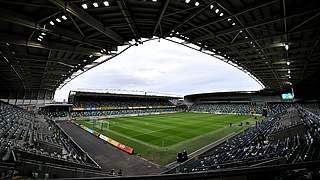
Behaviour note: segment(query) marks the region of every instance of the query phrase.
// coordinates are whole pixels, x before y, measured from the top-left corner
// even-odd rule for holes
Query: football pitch
[[[126,117],[99,120],[79,119],[77,122],[111,138],[116,140],[135,149],[135,154],[141,156],[146,159],[160,165],[164,165],[175,160],[177,153],[186,150],[190,153],[229,135],[242,131],[255,123],[260,118],[256,119],[254,117],[246,115],[219,115],[200,113],[190,113],[172,113],[168,114]],[[243,125],[239,126],[242,121]],[[249,121],[249,125],[245,124]],[[230,123],[234,124],[230,127]]]

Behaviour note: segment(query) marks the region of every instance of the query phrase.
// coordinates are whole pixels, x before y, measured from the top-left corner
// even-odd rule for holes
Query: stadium
[[[249,179],[253,180],[320,179],[320,87],[319,34],[320,3],[314,0],[102,0],[0,0],[0,179],[190,179]],[[160,40],[170,41],[219,60],[241,71],[263,87],[259,90],[195,93],[179,96],[127,91],[120,93],[107,90],[71,90],[65,102],[54,102],[55,93],[75,79],[119,56],[134,47]]]

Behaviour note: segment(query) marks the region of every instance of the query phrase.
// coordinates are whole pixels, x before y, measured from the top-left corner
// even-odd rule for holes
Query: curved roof
[[[236,66],[252,75],[266,87],[274,89],[282,89],[298,83],[315,72],[319,71],[320,65],[318,60],[319,54],[320,4],[315,0],[170,0],[14,0],[0,0],[0,93],[2,97],[45,98],[52,98],[54,91],[72,78],[89,69],[119,54],[121,49],[142,43],[143,39],[156,37],[167,38],[175,37],[181,39],[179,43],[187,45],[221,59]]]

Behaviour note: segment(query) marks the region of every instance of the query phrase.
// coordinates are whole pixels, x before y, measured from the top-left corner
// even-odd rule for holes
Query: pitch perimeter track
[[[144,175],[159,174],[161,171],[160,167],[135,155],[130,155],[126,153],[119,150],[111,145],[108,144],[89,133],[88,133],[69,121],[61,121],[63,122],[58,122],[59,126],[81,146],[102,168],[104,172],[109,172],[113,169],[117,170],[122,168],[123,175],[127,176],[138,175]]]

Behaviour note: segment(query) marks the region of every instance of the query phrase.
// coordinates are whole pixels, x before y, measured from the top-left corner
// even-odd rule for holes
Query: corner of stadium
[[[288,180],[311,180],[320,179],[320,63],[319,59],[320,17],[320,3],[314,0],[119,0],[0,0],[0,179],[181,179]],[[140,45],[148,41],[161,39],[176,43],[222,61],[244,72],[264,88],[257,91],[231,91],[190,94],[183,97],[145,92],[115,92],[107,90],[71,90],[67,102],[54,102],[55,92],[88,71],[116,57],[132,47]]]

